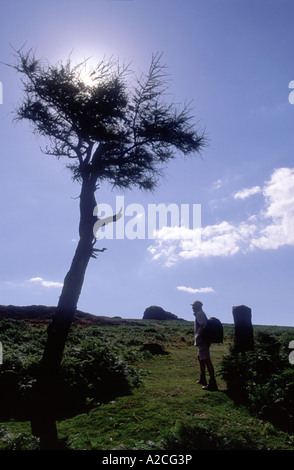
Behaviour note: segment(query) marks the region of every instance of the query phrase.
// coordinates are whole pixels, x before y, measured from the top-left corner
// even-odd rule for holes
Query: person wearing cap
[[[203,334],[205,328],[207,324],[207,317],[205,313],[202,309],[203,303],[200,301],[196,301],[191,305],[195,317],[194,326],[194,345],[198,347],[198,359],[200,367],[200,379],[196,382],[203,385],[202,389],[212,391],[218,390],[215,378],[214,368],[211,360],[210,353],[210,343],[206,339]],[[206,376],[206,367],[209,375],[209,382],[207,385]]]

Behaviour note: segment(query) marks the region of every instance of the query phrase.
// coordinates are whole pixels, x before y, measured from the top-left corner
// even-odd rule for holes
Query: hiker
[[[203,385],[202,389],[212,391],[218,390],[215,378],[214,369],[210,356],[210,344],[204,336],[203,332],[207,324],[207,317],[205,313],[202,309],[203,303],[200,301],[195,301],[192,305],[193,312],[195,317],[194,326],[194,345],[198,347],[198,359],[200,367],[200,379],[196,382]],[[206,367],[209,375],[209,382],[207,385],[206,376]]]

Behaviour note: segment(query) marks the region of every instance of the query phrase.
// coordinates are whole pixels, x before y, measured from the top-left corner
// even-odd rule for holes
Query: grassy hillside
[[[283,430],[251,413],[244,405],[238,405],[227,395],[226,384],[220,376],[217,377],[219,392],[205,392],[196,382],[198,375],[197,351],[193,344],[193,322],[170,321],[137,320],[113,324],[96,325],[86,328],[73,330],[68,345],[68,364],[74,361],[73,349],[78,349],[78,337],[83,337],[81,344],[90,344],[93,338],[99,342],[100,348],[106,346],[119,360],[114,367],[127,364],[135,373],[131,388],[123,393],[114,393],[110,400],[96,398],[89,392],[83,412],[63,417],[58,421],[59,435],[66,443],[68,449],[102,450],[121,449],[191,450],[196,449],[270,449],[293,450],[293,436]],[[36,443],[30,437],[30,428],[28,420],[7,419],[0,424],[0,449],[12,449],[34,447]],[[33,337],[38,334],[35,344],[40,348],[45,336],[44,330],[33,328],[34,333],[27,328],[22,328],[23,338],[20,333],[13,338],[13,350],[16,357],[31,355],[37,363],[40,352],[33,350]],[[228,352],[233,336],[233,325],[225,325],[225,342],[220,345],[213,345],[211,349],[213,362],[218,373],[222,359]],[[281,339],[285,334],[294,337],[294,328],[255,326],[255,332],[266,331]],[[145,342],[155,342],[163,345],[168,354],[160,355],[152,355],[142,347]],[[2,342],[4,362],[6,354],[10,354],[10,347],[4,330],[9,327],[3,323],[0,338]],[[16,320],[17,325],[23,322]],[[289,353],[285,348],[285,355]]]

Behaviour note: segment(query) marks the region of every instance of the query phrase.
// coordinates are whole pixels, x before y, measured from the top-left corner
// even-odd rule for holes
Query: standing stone
[[[251,320],[251,309],[244,305],[239,306],[234,306],[232,310],[235,325],[234,346],[234,352],[237,353],[241,352],[242,353],[254,349],[254,341],[253,328]]]

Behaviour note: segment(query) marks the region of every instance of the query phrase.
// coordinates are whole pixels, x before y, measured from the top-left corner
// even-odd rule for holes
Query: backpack
[[[220,320],[214,317],[210,317],[207,321],[207,325],[203,331],[203,335],[208,342],[213,343],[222,343],[223,341],[223,326]]]

